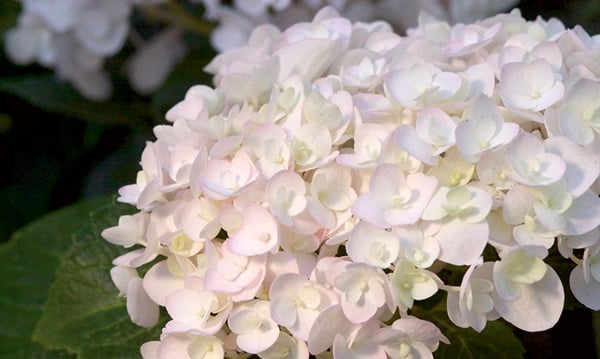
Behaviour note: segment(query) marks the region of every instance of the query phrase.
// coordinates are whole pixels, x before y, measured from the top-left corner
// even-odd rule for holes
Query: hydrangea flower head
[[[118,224],[102,232],[107,241],[133,250],[115,260],[112,278],[126,301],[132,320],[145,327],[154,324],[158,306],[166,307],[170,319],[159,340],[142,346],[144,357],[224,357],[224,353],[255,354],[262,358],[326,356],[337,358],[428,358],[447,339],[434,324],[412,316],[415,305],[443,291],[449,319],[458,326],[482,331],[488,322],[501,318],[526,331],[543,331],[555,325],[564,307],[564,285],[545,257],[556,243],[561,254],[577,263],[568,283],[576,298],[593,310],[600,306],[600,275],[598,234],[600,230],[599,155],[596,120],[600,97],[592,95],[600,81],[581,67],[592,66],[567,49],[593,52],[598,45],[582,30],[567,31],[555,22],[525,21],[517,10],[470,25],[451,25],[423,14],[418,27],[402,37],[381,23],[354,23],[327,7],[311,21],[296,24],[281,32],[265,25],[254,30],[247,46],[218,55],[205,69],[214,75],[215,89],[197,85],[166,115],[171,124],[156,127],[157,140],[147,144],[136,184],[122,188],[120,200],[137,206],[139,213],[122,217]],[[441,267],[463,267],[460,285],[449,285]],[[263,2],[264,9],[276,9],[286,2]],[[580,85],[590,90],[578,96]],[[151,267],[141,278],[141,266]]]

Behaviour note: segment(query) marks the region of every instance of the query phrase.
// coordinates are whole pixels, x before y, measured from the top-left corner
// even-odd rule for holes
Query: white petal
[[[563,310],[564,300],[564,291],[560,279],[554,270],[549,266],[547,266],[546,274],[541,280],[529,285],[519,284],[520,297],[514,300],[503,300],[494,293],[492,295],[494,299],[495,307],[498,312],[504,319],[523,330],[531,332],[543,331],[553,327],[557,322]]]
[[[153,326],[158,322],[159,314],[159,307],[146,293],[143,287],[143,283],[142,279],[138,277],[134,277],[129,281],[127,289],[127,311],[131,318],[132,322],[140,326],[149,328]]]
[[[489,228],[487,222],[473,223],[466,223],[458,219],[454,219],[451,221],[443,223],[439,233],[435,237],[438,241],[440,245],[440,252],[438,259],[447,263],[458,265],[469,265],[474,263],[481,255],[488,241]]]
[[[351,328],[352,324],[345,316],[342,309],[338,304],[327,309],[320,313],[310,330],[310,333],[308,337],[308,348],[311,354],[316,355],[322,353],[332,346],[336,335],[343,333]]]
[[[591,277],[589,282],[585,280],[581,266],[576,266],[571,273],[569,280],[570,288],[573,294],[582,304],[591,309],[596,311],[600,310],[600,283],[592,278]]]
[[[165,306],[166,302],[166,297],[172,292],[184,287],[184,282],[183,278],[175,276],[169,272],[166,260],[156,263],[144,276],[143,282],[145,290],[153,301],[161,306]]]

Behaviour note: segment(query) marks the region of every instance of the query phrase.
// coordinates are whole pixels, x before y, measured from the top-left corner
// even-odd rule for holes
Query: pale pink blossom
[[[481,95],[475,101],[469,111],[465,111],[462,121],[457,125],[455,134],[457,147],[465,159],[471,162],[476,162],[480,159],[481,155],[487,151],[493,150],[508,143],[518,134],[519,126],[515,123],[505,122],[500,111],[494,103],[486,96]]]
[[[336,298],[332,291],[295,273],[285,273],[276,277],[269,289],[271,301],[270,305],[271,315],[274,320],[280,325],[285,327],[296,337],[302,340],[307,340],[312,326],[320,313],[325,309],[336,303]]]
[[[437,180],[433,177],[426,176],[420,173],[410,174],[406,177],[398,166],[385,164],[377,167],[370,181],[370,191],[358,197],[352,208],[353,213],[361,219],[382,228],[386,228],[397,225],[410,224],[414,223],[420,218],[423,211],[427,205],[437,186]]]
[[[269,348],[275,343],[279,336],[280,331],[275,321],[271,318],[268,301],[256,300],[239,305],[230,315],[228,321],[228,325],[232,332],[236,334],[236,342],[239,348],[249,353],[259,353]]]
[[[390,326],[379,329],[375,334],[375,341],[383,346],[385,351],[389,357],[396,358],[410,357],[411,358],[433,358],[432,352],[436,351],[440,342],[448,344],[449,341],[433,323],[409,316],[405,318],[401,318],[397,320]]]

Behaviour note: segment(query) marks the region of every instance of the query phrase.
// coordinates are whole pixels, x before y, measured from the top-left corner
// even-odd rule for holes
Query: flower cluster
[[[286,28],[297,22],[308,21],[322,7],[327,5],[335,7],[344,17],[354,21],[365,21],[384,20],[392,25],[397,32],[416,25],[417,14],[421,11],[425,11],[440,19],[453,23],[462,22],[469,23],[486,17],[507,9],[514,5],[518,0],[476,0],[429,0],[425,1],[395,0],[304,0],[297,1],[287,0],[267,0],[255,1],[239,0],[227,5],[218,0],[200,0],[207,10],[206,15],[209,19],[216,21],[218,25],[211,35],[212,45],[220,52],[244,45],[253,29],[260,24],[270,23],[282,28]]]
[[[335,6],[347,17],[355,20],[368,21],[382,18],[395,25],[397,29],[404,29],[411,25],[420,10],[425,10],[439,18],[455,22],[460,21],[469,22],[498,12],[514,4],[516,0],[497,1],[481,0],[475,2],[463,0],[440,1],[356,0],[307,0],[293,2],[289,0],[235,1],[227,6],[216,0],[189,0],[182,5],[166,0],[19,0],[23,8],[16,27],[6,33],[6,53],[13,63],[24,65],[36,63],[54,70],[58,78],[69,83],[86,98],[94,100],[106,100],[111,94],[111,74],[104,69],[104,60],[120,52],[127,38],[137,50],[126,62],[124,69],[132,88],[141,95],[150,94],[160,86],[175,66],[186,54],[187,46],[182,37],[184,29],[194,32],[206,31],[201,19],[194,19],[191,13],[186,13],[192,4],[203,3],[205,18],[218,25],[210,34],[212,45],[218,52],[243,45],[254,28],[260,24],[269,23],[284,28],[294,23],[311,19],[318,9],[326,4]],[[132,26],[131,13],[140,8],[156,28],[156,22],[166,22],[169,26],[147,39]]]
[[[452,26],[423,13],[405,38],[394,33],[386,22],[353,23],[327,7],[308,23],[298,23],[282,31],[269,24],[255,28],[246,46],[218,55],[205,69],[214,75],[215,88],[196,86],[165,116],[172,124],[155,127],[156,141],[146,145],[136,183],[121,188],[119,201],[136,205],[140,212],[121,217],[117,226],[103,230],[104,239],[133,250],[113,260],[112,279],[125,297],[131,320],[142,326],[154,326],[163,306],[170,316],[159,341],[148,342],[140,348],[145,358],[221,358],[251,353],[263,358],[306,358],[310,356],[345,358],[382,358],[429,357],[446,338],[435,325],[411,315],[412,306],[440,291],[446,292],[447,314],[456,326],[482,331],[488,321],[501,318],[526,331],[540,331],[554,326],[563,310],[564,290],[556,271],[543,260],[554,247],[574,265],[569,284],[576,298],[591,309],[600,309],[600,206],[598,179],[600,172],[600,41],[580,28],[566,29],[558,19],[526,21],[517,10],[467,25]],[[444,282],[440,267],[463,268],[461,282]],[[139,267],[150,266],[141,278]]]

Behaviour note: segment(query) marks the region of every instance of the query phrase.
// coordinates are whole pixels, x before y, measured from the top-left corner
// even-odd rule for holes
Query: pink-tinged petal
[[[497,23],[489,28],[482,27],[477,24],[469,24],[467,25],[459,23],[451,29],[451,40],[444,48],[446,55],[452,57],[464,56],[486,46],[492,41],[494,37],[502,28],[502,23]],[[450,3],[450,13],[454,16],[459,13],[458,19],[462,15],[463,9],[459,8],[462,6],[471,6],[473,5],[458,3]]]
[[[547,268],[546,273],[542,279],[532,284],[516,284],[520,293],[519,297],[513,300],[503,300],[494,292],[492,292],[496,311],[506,320],[520,329],[530,332],[536,332],[546,330],[553,327],[557,322],[563,310],[564,300],[564,291],[560,279],[554,270],[546,264]],[[493,265],[492,263],[486,264],[483,265]]]
[[[577,300],[587,307],[596,311],[600,310],[600,283],[592,278],[588,281],[586,281],[583,271],[582,266],[576,266],[570,274],[569,281],[570,289]]]
[[[391,196],[395,195],[397,190],[405,186],[406,182],[406,178],[401,168],[395,165],[385,164],[377,167],[371,178],[369,188],[374,197],[378,202],[383,203],[388,202]]]
[[[249,353],[258,353],[263,351],[272,345],[277,339],[279,335],[279,330],[267,330],[269,331],[254,333],[251,335],[238,336],[236,340],[237,345],[243,350]]]
[[[158,348],[158,359],[166,358],[170,358],[193,359],[188,355],[187,349],[191,341],[188,335],[182,334],[170,334],[161,338],[161,342]]]
[[[514,186],[506,195],[502,212],[503,220],[510,225],[517,225],[522,223],[526,215],[533,213],[533,204],[535,199],[531,191],[527,187],[521,186]]]
[[[200,186],[207,197],[217,200],[222,200],[234,196],[255,181],[259,175],[259,172],[248,155],[244,150],[239,150],[230,161],[221,159],[212,159],[208,161],[204,167],[200,170],[199,179]]]
[[[295,253],[286,252],[288,251],[282,252],[281,251],[268,257],[267,263],[267,271],[266,276],[264,282],[265,287],[269,287],[277,276],[287,273],[300,273],[299,262],[300,258],[296,257]],[[317,261],[313,258],[314,262],[313,267],[316,262]],[[312,271],[312,267],[308,272]]]
[[[297,338],[303,340],[307,340],[310,329],[320,312],[325,308],[331,306],[332,302],[337,299],[333,297],[333,293],[321,286],[320,284],[309,281],[307,278],[295,273],[287,273],[279,276],[274,280],[269,291],[271,302],[271,315],[277,323],[284,326]]]
[[[326,160],[332,151],[332,139],[329,130],[321,123],[312,122],[304,124],[294,132],[294,137],[291,148],[292,152],[292,156],[296,164],[306,170],[317,167],[323,164],[319,161]]]
[[[289,326],[293,325],[296,319],[295,314],[288,316],[289,312],[284,311],[291,308],[291,304],[295,304],[288,300],[294,297],[296,291],[301,287],[309,283],[307,279],[295,273],[285,273],[276,277],[269,288],[269,292],[272,299],[271,302],[271,310],[273,319],[280,324],[284,326]],[[283,305],[284,302],[290,302],[287,304]],[[279,300],[280,296],[282,300]]]
[[[435,146],[446,146],[454,143],[454,132],[456,124],[448,114],[436,107],[429,107],[420,112],[416,120],[415,128],[417,133],[420,138]]]
[[[292,74],[296,73],[301,75],[303,79],[312,80],[321,75],[339,55],[342,48],[342,39],[335,40],[314,38],[307,38],[290,45],[283,47],[275,53],[281,65],[279,76],[279,81],[289,78]]]
[[[207,246],[207,253],[209,256],[211,264],[205,274],[205,287],[209,290],[230,293],[234,302],[245,300],[252,299],[260,287],[265,276],[266,272],[265,265],[266,259],[265,255],[246,257],[235,255],[228,250],[226,245],[221,246],[221,257],[216,252],[213,246]]]
[[[274,320],[280,325],[286,327],[290,327],[294,325],[298,319],[297,313],[298,313],[297,309],[293,300],[277,300],[271,302],[271,314]]]
[[[527,72],[526,68],[524,63],[515,62],[504,65],[501,70],[500,81],[500,93],[503,98],[503,102],[508,106],[524,109],[533,107],[533,99],[525,94],[526,89],[523,88],[527,86],[524,82]]]
[[[449,345],[449,340],[444,336],[438,327],[432,323],[412,316],[396,320],[392,325],[393,329],[406,333],[410,333],[411,339],[423,343],[431,350],[436,350],[440,341]]]
[[[297,338],[304,341],[307,341],[312,327],[320,313],[319,310],[315,310],[303,308],[298,308],[298,319],[295,324],[287,328],[290,332],[292,334]]]
[[[493,149],[510,141],[517,130],[519,126],[505,124],[502,114],[496,105],[491,99],[484,95],[479,95],[473,103],[470,111],[466,111],[463,119],[457,126],[455,132],[456,145],[463,157],[470,162],[477,162],[483,152]]]
[[[323,311],[319,314],[310,330],[308,338],[308,349],[311,354],[316,355],[325,351],[333,345],[336,335],[349,331],[353,325],[345,316],[340,305],[335,305]]]
[[[254,301],[245,303],[238,307],[228,318],[228,325],[232,332],[237,334],[236,343],[240,349],[246,352],[254,354],[266,350],[278,339],[280,330],[276,323],[270,318],[269,301],[255,300]]]
[[[387,357],[383,347],[374,342],[373,338],[369,335],[379,328],[376,322],[377,327],[374,325],[364,325],[354,329],[356,333],[351,334],[349,338],[347,339],[341,335],[337,335],[334,340],[333,349],[333,354],[335,358],[371,359],[386,359]]]
[[[116,266],[132,267],[135,268],[133,264],[139,257],[143,256],[146,250],[143,248],[135,250],[128,252],[127,252],[113,259],[112,264]]]
[[[143,359],[159,359],[158,354],[158,350],[161,343],[160,341],[149,341],[141,345],[140,350]]]
[[[551,106],[558,102],[563,98],[565,90],[564,85],[560,82],[556,82],[552,87],[544,92],[543,96],[538,99],[536,106],[532,109],[535,111],[540,111],[546,109]]]
[[[146,293],[143,286],[143,280],[138,277],[130,278],[127,288],[127,311],[132,321],[137,325],[148,328],[153,326],[158,322],[159,314],[159,307]]]
[[[317,231],[322,229],[322,226],[310,215],[308,211],[305,211],[298,215],[293,218],[293,223],[290,230],[297,234],[302,236],[306,235],[306,236],[315,234]]]
[[[143,285],[146,292],[153,301],[159,305],[164,306],[166,305],[166,297],[171,293],[184,287],[184,280],[182,277],[174,276],[168,269],[167,261],[165,260],[155,264],[145,275],[143,281]]]
[[[466,69],[464,73],[466,74],[468,79],[470,83],[470,94],[483,94],[488,97],[492,97],[494,93],[495,83],[494,68],[490,64],[486,63],[479,63],[481,64],[474,65]]]
[[[419,197],[406,183],[406,179],[401,168],[393,164],[382,164],[376,168],[370,180],[369,185],[370,192],[364,194],[358,197],[352,207],[352,213],[359,218],[382,228],[390,227],[391,223],[388,222],[386,216],[399,217],[398,219],[402,221],[403,212],[408,213],[411,206],[403,206],[416,199],[420,201],[422,196]],[[408,207],[408,210],[404,210],[400,207]],[[428,177],[421,174],[418,174],[423,177]],[[417,219],[419,214],[421,213],[417,213]]]
[[[505,122],[500,129],[495,135],[493,139],[490,142],[490,148],[492,148],[509,143],[511,141],[517,136],[520,130],[520,126],[515,123]]]
[[[200,89],[200,85],[189,89],[187,94],[185,100],[179,102],[166,113],[165,117],[168,121],[173,122],[181,119],[191,121],[208,116],[202,95],[196,95],[192,92],[197,89]]]
[[[471,325],[467,320],[461,311],[459,303],[460,299],[458,292],[449,291],[447,294],[446,309],[449,319],[457,326],[461,328],[467,328]]]
[[[289,335],[283,332],[280,332],[278,339],[272,346],[265,351],[258,353],[258,357],[265,359],[272,359],[281,358],[281,354],[285,353],[287,359],[305,359],[309,357],[309,353],[305,342]]]
[[[408,69],[395,71],[388,73],[384,80],[384,85],[386,96],[392,101],[404,107],[414,107],[417,105],[418,97],[422,95],[424,91],[428,90],[433,80],[433,74],[440,70],[429,64],[425,65],[419,64]]]
[[[439,160],[438,156],[433,155],[436,149],[430,144],[422,140],[417,133],[414,127],[407,125],[402,125],[393,134],[395,143],[411,155],[419,160],[432,166],[438,165]]]
[[[440,243],[440,252],[438,259],[447,263],[458,265],[469,265],[474,263],[481,255],[488,241],[489,229],[487,222],[473,223],[466,223],[458,219],[453,219],[448,222],[444,222],[438,234],[434,238]]]
[[[352,207],[352,213],[357,217],[365,221],[381,228],[387,228],[390,226],[381,214],[382,209],[380,205],[375,202],[372,197],[367,194],[359,196],[355,202]]]
[[[395,213],[386,214],[389,223],[393,225],[397,225],[412,224],[417,222],[429,202],[436,191],[438,183],[437,178],[419,173],[414,173],[407,176],[407,186],[412,190],[411,201],[404,206],[404,209],[401,208]]]
[[[223,76],[219,82],[219,88],[229,101],[235,102],[250,101],[254,101],[268,94],[277,78],[280,67],[280,63],[276,57],[274,57],[259,64],[247,73],[230,73]]]
[[[118,226],[107,228],[102,231],[101,236],[108,241],[114,244],[123,246],[123,247],[127,248],[144,241],[144,235],[147,223],[147,216],[143,211],[134,215],[125,215],[120,217],[119,220]]]
[[[285,225],[291,225],[291,220],[289,217],[298,215],[305,209],[307,204],[305,195],[306,191],[306,184],[298,173],[291,171],[280,171],[270,178],[265,190],[269,203],[271,209],[276,216],[281,220],[283,220]]]
[[[512,166],[515,171],[512,175],[515,181],[528,185],[534,186],[547,185],[556,182],[562,177],[566,170],[566,162],[559,156],[545,151],[544,145],[541,139],[530,133],[524,132],[516,137],[508,147],[506,152],[507,160]]]
[[[249,204],[242,210],[242,219],[241,228],[233,233],[226,242],[227,247],[231,252],[241,256],[253,256],[266,253],[277,247],[279,243],[278,224],[268,210],[260,206],[253,204]]]
[[[335,213],[331,210],[322,205],[322,203],[317,200],[313,198],[309,198],[308,203],[308,210],[311,216],[320,224],[327,229],[331,229],[335,227],[337,223],[337,219]]]
[[[579,145],[589,145],[594,141],[595,135],[593,130],[587,122],[580,118],[580,114],[572,109],[568,108],[563,108],[560,112],[558,122],[561,134],[565,136],[574,142]]]
[[[434,102],[438,102],[449,98],[455,94],[459,91],[462,85],[462,78],[458,74],[451,72],[440,72],[433,75],[433,80],[431,84],[432,94],[433,94],[432,98]],[[430,95],[426,92],[424,94],[426,99]]]
[[[335,285],[337,289],[343,291],[344,293],[341,303],[344,314],[352,323],[364,323],[373,317],[379,308],[385,304],[386,300],[386,294],[383,287],[385,284],[382,273],[372,271],[369,267],[358,264],[359,268],[352,264],[352,271],[348,272],[337,277],[335,281]],[[357,271],[364,270],[364,274],[358,274]]]
[[[350,257],[354,262],[361,263],[366,263],[375,267],[386,268],[397,259],[400,249],[400,241],[395,235],[378,227],[371,225],[366,222],[359,222],[352,230],[349,238],[346,244],[346,249]]]
[[[504,65],[501,70],[500,79],[500,96],[507,107],[522,110],[542,111],[562,99],[564,92],[564,85],[560,82],[555,80],[554,71],[548,62],[542,58],[529,63],[514,62]]]
[[[203,297],[202,293],[187,288],[183,288],[174,292],[167,296],[165,305],[171,318],[180,322],[188,322],[202,316],[200,310],[203,302],[205,302],[205,297]],[[206,315],[208,315],[208,310]],[[216,298],[214,298],[215,302]]]
[[[127,289],[130,279],[135,277],[139,277],[136,269],[128,267],[118,265],[113,267],[110,271],[111,278],[116,287],[120,290],[120,295],[126,295]]]
[[[598,97],[600,93],[600,86],[598,82],[590,79],[585,78],[579,80],[571,86],[565,96],[564,102],[559,111],[558,118],[558,122],[561,134],[567,137],[579,145],[587,145],[592,143],[595,137],[594,130],[594,124],[596,121],[598,109]]]

